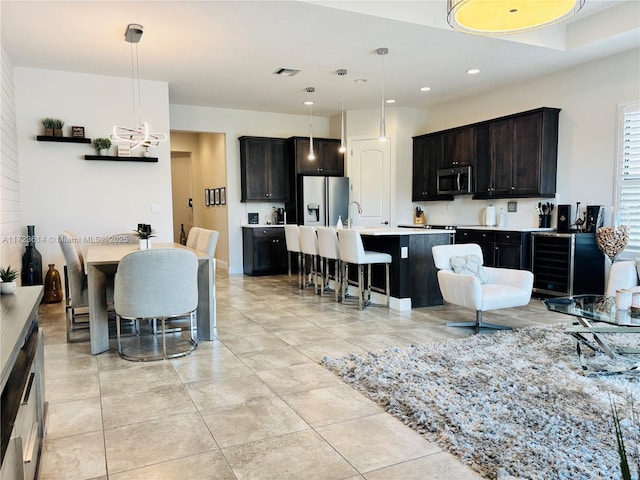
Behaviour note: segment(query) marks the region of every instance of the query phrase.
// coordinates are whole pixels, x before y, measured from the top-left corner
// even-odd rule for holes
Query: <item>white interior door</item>
[[[348,167],[348,174],[350,178],[350,201],[358,201],[362,208],[362,213],[358,214],[356,206],[351,207],[351,219],[354,226],[373,226],[377,227],[390,224],[390,191],[391,163],[390,159],[391,153],[390,139],[383,143],[377,139],[352,140],[350,163]]]

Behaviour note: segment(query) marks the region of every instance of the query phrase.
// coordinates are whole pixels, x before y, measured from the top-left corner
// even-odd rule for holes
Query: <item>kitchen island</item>
[[[392,255],[392,262],[390,268],[390,308],[397,310],[409,310],[413,308],[439,305],[443,303],[437,279],[437,271],[434,264],[431,249],[434,245],[452,244],[454,231],[441,229],[418,229],[369,227],[358,229],[362,237],[365,250],[369,250],[386,253]],[[384,290],[384,265],[375,265],[373,270],[372,281],[373,286]],[[355,280],[355,269],[350,269],[350,277]]]

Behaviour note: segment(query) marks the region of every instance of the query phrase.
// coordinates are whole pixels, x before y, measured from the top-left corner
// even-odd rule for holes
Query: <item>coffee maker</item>
[[[595,233],[596,229],[602,226],[602,221],[603,207],[599,205],[588,205],[586,208],[586,214],[585,231],[589,233]]]
[[[276,211],[276,224],[284,224],[285,222],[285,212],[284,208],[277,208]]]

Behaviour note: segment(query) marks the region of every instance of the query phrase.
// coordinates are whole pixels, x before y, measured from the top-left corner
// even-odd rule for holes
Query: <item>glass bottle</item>
[[[184,224],[181,224],[181,228],[179,236],[179,243],[183,245],[186,245],[187,239],[186,234],[184,228]]]
[[[34,232],[35,226],[31,225],[27,227],[27,239],[28,243],[25,248],[25,252],[22,258],[22,269],[21,276],[22,286],[43,285],[42,264],[42,258],[35,246],[35,237]]]
[[[45,277],[43,302],[48,303],[57,303],[63,300],[63,294],[60,273],[55,267],[55,264],[49,264],[49,269]]]
[[[342,229],[343,227],[343,223],[341,217],[341,215],[339,215],[336,227],[338,229]]]

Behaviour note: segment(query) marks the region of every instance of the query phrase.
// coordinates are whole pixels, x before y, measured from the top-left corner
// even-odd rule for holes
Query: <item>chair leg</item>
[[[390,302],[390,264],[386,262],[385,266],[386,282],[386,304],[387,308],[389,308]]]
[[[341,288],[342,302],[345,303],[348,274],[348,263],[346,262],[342,262],[342,283]]]
[[[340,259],[336,259],[334,262],[334,269],[335,275],[334,273],[335,283],[335,301],[338,302],[339,300],[339,290],[341,290],[342,283],[341,282],[341,263]]]
[[[291,269],[291,252],[289,251],[287,251],[288,269],[288,275],[289,283],[291,282],[291,278],[292,274]]]
[[[490,323],[484,323],[482,320],[482,311],[477,309],[476,314],[476,322],[456,322],[448,323],[447,326],[452,327],[468,327],[475,328],[477,333],[480,329],[499,330],[511,330],[512,328],[508,326],[499,325]]]
[[[304,256],[300,253],[302,252],[298,252],[298,285],[300,289],[304,289],[304,271],[305,267]]]
[[[119,355],[122,355],[121,333],[121,326],[120,324],[121,320],[120,316],[116,314],[115,323],[116,321],[116,328],[117,346]]]

